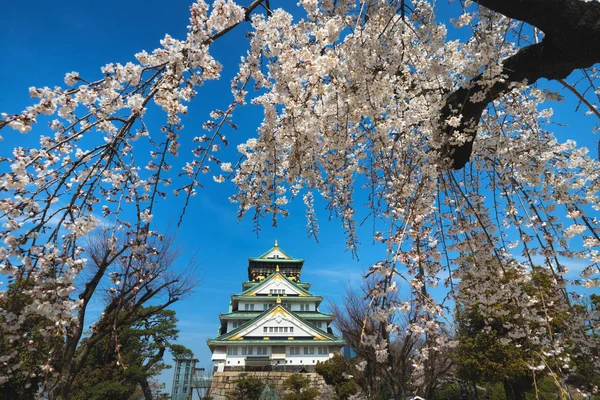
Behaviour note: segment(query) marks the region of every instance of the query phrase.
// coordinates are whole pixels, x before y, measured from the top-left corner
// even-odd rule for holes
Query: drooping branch
[[[507,92],[513,83],[525,81],[531,85],[541,78],[552,80],[564,79],[575,70],[590,67],[600,60],[600,3],[577,0],[475,0],[479,4],[508,17],[528,23],[544,32],[544,39],[539,43],[525,47],[502,62],[502,74],[506,79],[495,83],[490,87],[484,85],[485,74],[481,74],[472,80],[469,87],[462,87],[449,94],[440,118],[442,129],[448,141],[443,153],[452,159],[452,167],[456,170],[462,169],[470,159],[479,122],[483,112],[487,106]],[[451,115],[462,114],[461,122],[458,127],[446,126],[445,122]],[[459,132],[466,133],[468,137],[466,141],[459,143],[452,143],[452,137]],[[477,95],[485,100],[475,102],[471,101],[473,95]]]

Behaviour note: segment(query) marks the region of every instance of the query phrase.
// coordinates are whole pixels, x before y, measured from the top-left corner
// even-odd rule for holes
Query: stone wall
[[[214,372],[212,384],[210,391],[210,395],[213,400],[226,400],[225,393],[232,391],[235,387],[235,382],[240,372]],[[249,376],[253,376],[267,384],[273,389],[277,390],[281,398],[286,392],[283,388],[283,383],[293,372],[246,372]],[[308,376],[311,381],[311,386],[321,389],[326,384],[320,374],[314,373],[303,373],[303,375]]]

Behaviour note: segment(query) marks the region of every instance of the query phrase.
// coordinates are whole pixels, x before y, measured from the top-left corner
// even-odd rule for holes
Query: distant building
[[[193,390],[196,390],[201,398],[202,398],[210,387],[212,382],[212,377],[205,374],[204,368],[196,368],[197,359],[193,358],[181,358],[179,359],[175,359],[175,368],[172,389],[171,400],[192,400]]]
[[[175,366],[173,383],[171,400],[186,400],[191,399],[192,389],[192,381],[195,369],[195,366],[198,361],[197,359],[189,358],[183,359],[175,359]]]
[[[346,345],[340,351],[344,357],[348,360],[351,360],[357,356],[357,355],[356,351],[350,346]]]
[[[242,292],[231,296],[229,311],[220,315],[220,327],[218,336],[208,340],[216,373],[225,372],[260,371],[294,372],[298,371],[312,372],[317,362],[327,360],[340,350],[344,344],[343,340],[335,336],[329,327],[335,316],[320,312],[319,307],[324,297],[309,293],[310,283],[301,281],[301,273],[304,260],[291,257],[276,244],[259,258],[249,258],[248,269],[248,281],[242,283]]]

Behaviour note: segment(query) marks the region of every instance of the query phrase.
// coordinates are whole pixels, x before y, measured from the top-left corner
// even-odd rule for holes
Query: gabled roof
[[[315,343],[325,343],[329,342],[342,343],[344,341],[331,334],[314,327],[305,321],[294,312],[287,309],[278,303],[275,307],[265,311],[256,317],[230,332],[223,334],[216,338],[208,340],[209,347],[212,344],[224,343],[239,341],[238,343],[242,342],[244,337],[250,333],[257,330],[261,332],[261,328],[268,322],[276,318],[281,318],[287,320],[302,329],[304,334],[298,335],[298,332],[288,335],[290,337],[297,336],[306,337],[307,335],[313,337]],[[273,340],[284,339],[274,335]],[[287,343],[293,342],[293,340],[288,340]],[[265,340],[264,343],[270,343]],[[262,332],[260,335],[265,336]],[[250,335],[253,337],[257,335]]]
[[[317,320],[332,321],[336,318],[333,314],[329,314],[320,312],[305,312],[302,311],[294,313],[304,320]],[[246,313],[248,312],[231,312],[229,313],[219,314],[219,318],[221,321],[226,320],[253,319],[259,316],[263,312]]]
[[[250,257],[248,261],[262,261],[285,262],[283,263],[290,262],[303,263],[305,259],[296,259],[292,257],[279,247],[276,240],[274,246],[266,252],[260,256],[255,258]]]
[[[244,291],[259,284],[259,282],[249,281],[245,281],[243,282],[242,283],[242,290]]]
[[[304,297],[316,297],[306,290],[306,289],[290,279],[283,274],[277,270],[256,285],[247,289],[237,296],[254,296],[263,288],[271,283],[271,282],[279,280],[283,282],[285,286],[292,288],[299,296]]]
[[[260,284],[260,282],[250,281],[243,281],[242,284],[242,290],[244,291],[259,284]],[[302,288],[306,290],[309,290],[311,286],[311,282],[298,282],[294,281],[295,284]]]
[[[325,345],[331,346],[332,345],[338,345],[342,348],[346,343],[341,339],[337,338],[334,340],[306,340],[302,339],[296,340],[277,339],[269,340],[263,340],[261,339],[253,340],[222,341],[218,339],[212,339],[207,342],[209,346],[238,345],[244,346],[245,345],[259,345],[263,344],[274,345]]]
[[[307,303],[316,302],[318,307],[321,303],[323,299],[323,296],[291,296],[281,295],[282,300],[287,303]],[[246,296],[242,295],[232,295],[231,298],[238,301],[242,300],[247,301],[256,301],[275,300],[277,297],[277,295],[267,296],[262,296],[258,297],[253,295]],[[238,312],[245,312],[245,310],[238,310]]]

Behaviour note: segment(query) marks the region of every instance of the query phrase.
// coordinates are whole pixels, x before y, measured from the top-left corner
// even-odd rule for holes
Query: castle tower
[[[291,257],[279,247],[276,241],[274,246],[260,257],[248,259],[248,281],[242,283],[242,293],[232,295],[228,313],[220,315],[220,327],[218,337],[208,340],[216,373],[225,372],[271,371],[284,373],[299,372],[313,372],[317,362],[327,360],[344,345],[343,340],[335,336],[329,327],[335,316],[320,312],[319,307],[324,297],[309,293],[310,283],[301,281],[301,273],[304,260]]]

